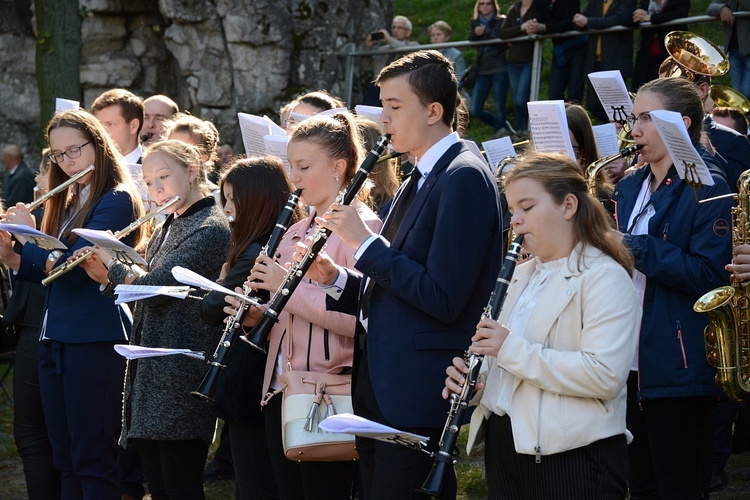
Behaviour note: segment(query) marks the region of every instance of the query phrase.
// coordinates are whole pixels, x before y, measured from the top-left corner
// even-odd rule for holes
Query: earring
[[[337,174],[335,177],[335,181],[337,182],[339,181],[339,177]]]

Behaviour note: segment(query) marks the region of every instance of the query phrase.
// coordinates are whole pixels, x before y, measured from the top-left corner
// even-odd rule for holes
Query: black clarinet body
[[[236,314],[228,318],[223,334],[212,357],[208,360],[209,368],[199,387],[190,393],[195,397],[210,403],[215,402],[215,396],[218,385],[218,381],[223,369],[226,365],[226,360],[232,346],[236,339],[245,316],[256,295],[256,290],[245,285],[242,290],[246,298],[242,303]],[[301,190],[297,190],[290,195],[277,220],[268,240],[260,251],[260,255],[274,255],[289,225],[299,201]]]
[[[265,353],[265,345],[273,325],[278,321],[280,315],[291,296],[316,258],[323,249],[331,232],[324,228],[319,228],[314,234],[306,252],[299,262],[293,263],[281,284],[269,302],[263,317],[248,334],[240,337],[243,341],[247,342],[253,347]],[[369,175],[387,148],[389,140],[389,135],[383,135],[362,163],[347,187],[336,199],[336,203],[348,205],[354,200]]]
[[[460,394],[453,394],[451,398],[451,405],[439,444],[439,450],[433,454],[434,462],[429,474],[419,491],[436,498],[444,498],[444,491],[445,477],[454,463],[453,455],[460,429],[470,402],[474,387],[478,379],[484,356],[466,351],[464,356],[468,369],[465,383]],[[497,278],[495,286],[483,311],[481,319],[491,318],[496,319],[501,311],[522,247],[523,235],[519,235],[511,244]]]

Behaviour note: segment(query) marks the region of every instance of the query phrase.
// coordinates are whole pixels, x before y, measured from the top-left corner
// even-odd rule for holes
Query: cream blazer
[[[496,358],[486,357],[484,362],[488,372],[484,392],[473,399],[482,402],[472,416],[468,452],[483,433],[483,427],[490,414],[493,398],[497,398],[501,387],[509,387],[512,394],[508,411],[511,420],[516,451],[523,454],[548,455],[580,447],[605,438],[626,433],[626,382],[635,353],[642,312],[640,303],[630,276],[620,265],[597,249],[578,244],[559,271],[553,274],[539,297],[524,333],[507,337]],[[505,324],[534,272],[536,260],[519,265],[512,280],[499,322]]]

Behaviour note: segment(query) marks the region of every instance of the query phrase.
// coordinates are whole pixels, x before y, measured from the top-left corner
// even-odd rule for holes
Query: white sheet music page
[[[571,158],[577,161],[570,139],[565,108],[565,104],[563,100],[542,101],[528,102],[529,122],[534,150],[536,152],[559,153],[566,154]]]
[[[401,431],[350,413],[341,413],[326,418],[319,423],[319,428],[328,432],[349,434],[402,444],[410,444],[419,445],[428,441],[428,437]]]
[[[112,233],[108,231],[95,230],[86,228],[75,228],[72,231],[92,243],[106,250],[116,259],[129,264],[132,263],[138,264],[147,267],[147,263],[140,254],[114,237]]]
[[[118,344],[114,346],[115,351],[122,356],[128,359],[133,359],[164,356],[179,354],[205,361],[205,354],[201,352],[188,349],[153,348],[144,347],[135,345],[122,344]]]
[[[80,108],[80,104],[78,101],[60,98],[55,98],[55,115],[69,110],[77,110]]]
[[[615,124],[613,123],[604,124],[593,126],[593,130],[599,156],[601,157],[608,156],[619,153],[619,141]]]
[[[58,249],[64,250],[68,248],[63,242],[36,229],[22,224],[0,223],[0,230],[6,231],[17,237],[17,239],[22,238],[42,248],[49,250]]]
[[[631,113],[633,105],[627,88],[619,70],[610,70],[591,73],[588,76],[591,83],[600,101],[610,120],[616,122],[623,123]]]
[[[379,118],[382,113],[383,108],[379,107],[364,105],[355,105],[355,111],[357,115],[362,116],[370,120],[380,124]]]
[[[270,123],[274,123],[268,118],[245,113],[238,113],[238,118],[244,147],[247,158],[253,155],[264,155],[266,152],[263,137],[272,133]]]
[[[263,137],[264,144],[267,154],[280,157],[288,173],[291,172],[291,166],[288,159],[287,150],[289,140],[289,136],[285,135],[281,136],[277,135],[267,135]]]
[[[703,185],[714,185],[714,181],[704,161],[693,145],[681,114],[677,112],[664,110],[656,110],[649,112],[652,120],[667,149],[681,179],[685,179],[686,164],[693,165],[698,176]]]
[[[511,156],[515,157],[517,154],[514,148],[510,137],[501,137],[503,138],[494,139],[482,142],[486,157],[493,172],[500,161],[507,157]]]
[[[181,299],[186,299],[190,291],[190,286],[165,286],[143,285],[134,285],[120,284],[115,287],[115,292],[117,295],[116,303],[125,303],[152,297],[159,295],[163,295]]]

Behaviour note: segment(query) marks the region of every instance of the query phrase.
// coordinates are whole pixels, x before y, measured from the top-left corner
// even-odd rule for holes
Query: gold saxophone
[[[598,184],[597,179],[601,170],[609,164],[618,159],[631,156],[643,146],[639,144],[632,144],[631,146],[624,148],[615,154],[601,158],[589,164],[586,170],[586,175],[588,190],[592,197],[598,200]]]
[[[710,324],[704,329],[704,339],[708,363],[717,369],[716,381],[722,388],[727,396],[734,401],[742,401],[750,399],[750,318],[750,301],[748,297],[750,290],[750,283],[744,283],[732,277],[731,285],[717,288],[703,295],[694,305],[694,311],[709,314]],[[745,170],[738,180],[737,206],[732,209],[732,247],[750,243],[750,170]]]

